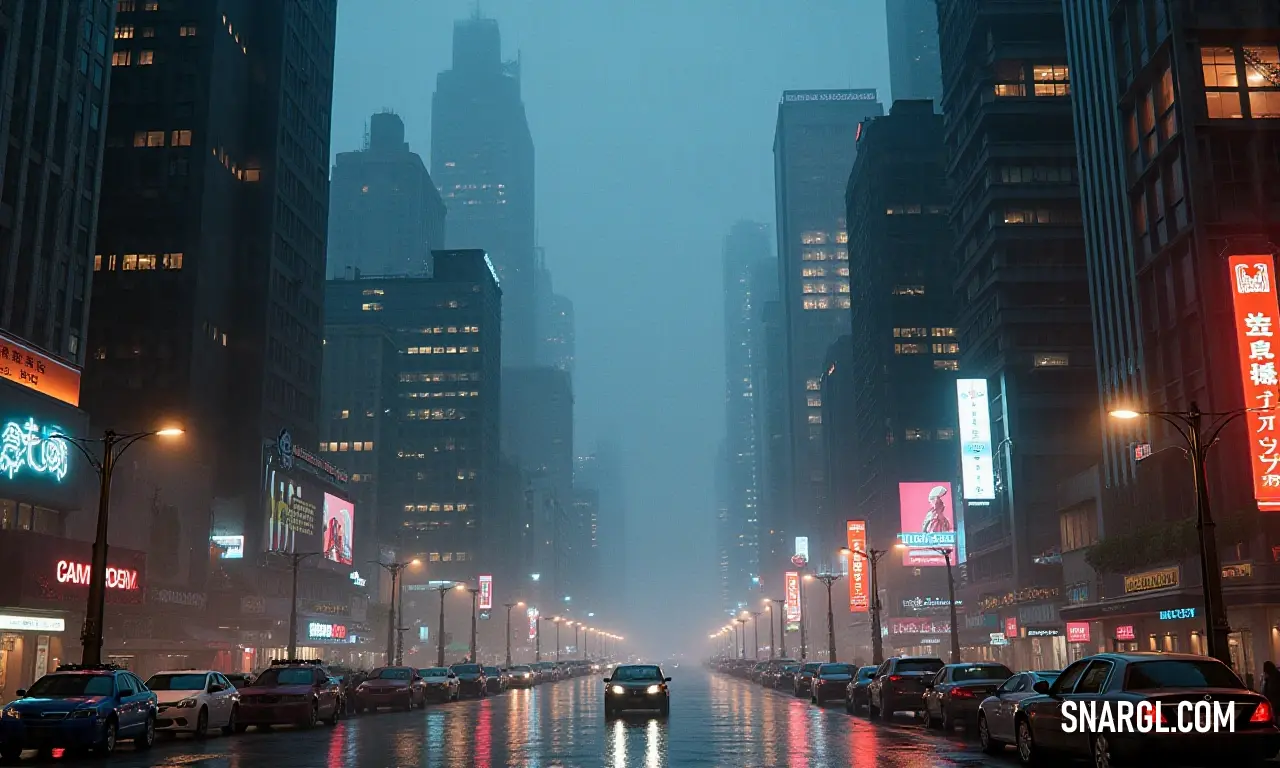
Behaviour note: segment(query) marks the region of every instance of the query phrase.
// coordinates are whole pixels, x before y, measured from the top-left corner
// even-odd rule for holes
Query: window
[[[956,337],[956,328],[938,328],[936,327],[931,329],[931,335],[935,337]]]
[[[1096,694],[1102,691],[1109,677],[1113,665],[1110,661],[1102,660],[1093,660],[1075,688],[1074,693],[1079,694]]]
[[[827,233],[818,231],[809,231],[802,233],[801,240],[803,245],[822,245],[828,243],[828,237]]]
[[[1060,516],[1060,543],[1062,552],[1068,552],[1078,550],[1092,545],[1098,542],[1096,516],[1090,508],[1078,508],[1063,512]]]
[[[132,39],[134,36],[134,27],[131,25],[122,25],[116,27],[114,33],[114,39]]]
[[[178,270],[182,269],[183,261],[183,253],[167,253],[163,255],[163,268],[169,270]]]
[[[935,370],[948,371],[958,371],[959,367],[958,360],[950,359],[939,359],[933,361],[933,366]]]
[[[172,132],[170,145],[176,147],[183,146],[181,147],[191,146],[192,134],[191,130],[174,130]]]
[[[1022,61],[996,61],[994,68],[994,92],[997,97],[1021,97],[1026,96],[1025,83],[1025,68]]]
[[[1069,74],[1067,65],[1033,65],[1034,96],[1070,96]]]
[[[253,183],[259,182],[261,177],[261,169],[247,168],[243,170],[242,181]]]
[[[374,302],[372,303],[362,303],[362,311],[382,311],[383,307],[381,303]]]
[[[906,296],[922,296],[926,293],[923,285],[896,285],[893,290],[893,295]]]
[[[808,294],[827,294],[831,292],[829,283],[816,281],[804,281],[802,288],[803,293]]]
[[[822,277],[826,276],[826,272],[825,268],[819,267],[807,267],[802,269],[802,277]]]
[[[812,378],[806,380],[806,391],[820,391],[821,387],[821,380]]]
[[[1162,141],[1167,141],[1178,132],[1177,114],[1174,108],[1176,102],[1174,82],[1171,69],[1166,67],[1163,73],[1157,94],[1157,111],[1159,115],[1160,136]]]
[[[380,296],[385,295],[385,290],[381,289],[366,289],[362,291],[362,295],[369,296]]]
[[[145,39],[146,38],[155,38],[155,29],[152,27],[144,27],[141,31],[141,37]]]
[[[163,147],[165,135],[163,131],[139,131],[134,134],[133,147]]]
[[[137,270],[154,270],[157,266],[157,258],[155,254],[139,254],[137,257]]]
[[[1229,47],[1207,47],[1200,50],[1204,83],[1206,90],[1207,116],[1212,119],[1239,119],[1243,117],[1240,94],[1238,90],[1240,86],[1236,61],[1235,50]]]
[[[928,335],[926,328],[904,327],[895,327],[893,332],[894,338],[913,338],[924,337]]]
[[[144,0],[143,7],[143,11],[159,11],[159,0]]]
[[[1069,355],[1065,353],[1037,353],[1034,357],[1034,367],[1038,368],[1043,367],[1063,367],[1069,365]]]
[[[901,343],[894,345],[894,350],[896,355],[921,354],[924,352],[924,345],[913,343]]]
[[[136,254],[126,254],[122,256],[121,265],[121,269],[127,271],[136,270],[138,257]]]
[[[930,439],[930,431],[917,428],[907,428],[905,431],[905,437],[907,441],[926,441]]]
[[[1246,88],[1249,92],[1250,114],[1254,119],[1280,118],[1280,54],[1275,46],[1245,47],[1241,53],[1245,62]]]
[[[112,66],[116,67],[125,66],[129,66],[131,62],[131,51],[127,50],[118,50],[113,52],[112,61]]]
[[[817,249],[805,248],[802,253],[802,261],[816,261],[837,260],[828,255],[828,253],[822,249]]]
[[[117,0],[116,5],[117,12],[122,13],[135,11],[135,0]]]
[[[822,406],[822,401],[820,396],[816,395],[807,395],[807,406],[813,408]]]
[[[145,66],[154,64],[154,51],[150,50],[143,50],[139,52],[137,64],[140,66]]]
[[[821,413],[808,413],[807,419],[809,424],[822,424],[822,417]]]
[[[939,440],[953,440],[955,437],[955,428],[941,428],[936,431],[936,438]]]
[[[180,37],[194,37],[197,33],[197,26],[194,24],[185,24],[180,27],[179,31]]]
[[[933,354],[943,354],[952,355],[959,354],[959,347],[958,343],[934,343],[932,346],[932,350]]]

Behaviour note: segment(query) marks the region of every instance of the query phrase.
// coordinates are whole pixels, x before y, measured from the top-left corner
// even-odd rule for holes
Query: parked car
[[[16,691],[18,698],[6,705],[0,713],[0,758],[13,761],[19,758],[23,750],[31,748],[89,748],[101,756],[113,754],[119,739],[131,739],[139,749],[149,749],[154,743],[158,707],[156,694],[149,690],[142,681],[130,672],[111,665],[62,665],[54,672],[40,677],[29,689]]]
[[[536,683],[536,674],[531,666],[525,665],[517,665],[506,670],[509,677],[509,687],[514,688],[532,688]]]
[[[425,703],[424,684],[416,669],[409,667],[385,667],[374,669],[366,680],[355,687],[354,709],[357,714],[368,710],[375,711],[380,708],[398,708],[410,711]]]
[[[667,685],[672,679],[664,676],[661,668],[656,665],[637,665],[618,666],[605,681],[604,714],[607,720],[626,710],[656,710],[664,717],[669,714],[670,704],[670,693]]]
[[[864,666],[859,668],[846,687],[845,698],[845,709],[850,714],[854,714],[861,708],[867,706],[868,700],[867,689],[877,669],[875,666]]]
[[[827,663],[821,665],[815,672],[811,682],[811,703],[821,706],[828,701],[844,698],[846,689],[852,677],[852,673],[857,670],[851,665],[840,663]]]
[[[227,673],[223,676],[237,689],[244,687],[252,683],[253,675],[246,673]]]
[[[792,692],[795,697],[807,697],[811,695],[813,677],[817,670],[821,666],[821,662],[807,662],[801,666],[799,670],[794,674],[792,684]]]
[[[488,694],[487,680],[482,665],[465,663],[455,665],[450,669],[456,676],[459,688],[458,696],[474,695],[480,698],[485,698]]]
[[[210,669],[161,672],[151,676],[145,685],[156,694],[158,702],[156,729],[162,733],[191,733],[198,738],[205,738],[210,727],[219,728],[226,736],[233,732],[238,714],[239,692],[222,674]]]
[[[459,684],[456,676],[449,668],[443,667],[419,668],[418,673],[424,684],[424,696],[427,701],[456,701],[459,696]]]
[[[886,721],[890,720],[895,711],[910,711],[914,714],[923,708],[923,693],[926,689],[926,684],[933,679],[945,663],[938,657],[927,657],[895,656],[884,661],[877,670],[873,679],[867,688],[869,716],[873,718],[881,717]]]
[[[1133,760],[1142,765],[1181,764],[1196,762],[1234,766],[1264,766],[1280,751],[1280,733],[1271,704],[1261,695],[1248,689],[1230,667],[1215,659],[1196,655],[1148,652],[1144,653],[1108,653],[1087,657],[1069,665],[1053,683],[1035,682],[1036,695],[1019,701],[1014,716],[1015,738],[1019,759],[1028,765],[1040,763],[1051,755],[1089,758],[1096,766]],[[1111,733],[1065,732],[1064,703],[1115,702],[1162,704],[1162,727],[1177,729],[1177,707],[1182,702],[1231,704],[1235,722],[1234,732],[1165,732],[1156,737],[1141,733]]]
[[[500,694],[506,690],[509,682],[509,679],[498,666],[484,666],[483,670],[485,674],[487,685],[487,693],[492,694]]]
[[[278,660],[256,677],[252,685],[240,691],[239,717],[234,729],[241,732],[251,725],[268,728],[274,725],[289,724],[310,729],[322,720],[331,725],[336,724],[342,714],[342,703],[341,687],[335,683],[319,660]]]
[[[976,725],[979,704],[1014,674],[1005,665],[993,662],[978,662],[965,664],[946,664],[927,685],[923,697],[923,719],[925,728],[939,727],[949,733],[958,723],[967,729]]]
[[[1060,671],[1034,671],[1018,673],[1006,680],[995,692],[980,703],[978,717],[978,729],[981,745],[988,754],[1000,753],[1006,744],[1012,744],[1015,740],[1014,715],[1018,708],[1018,703],[1027,698],[1036,695],[1035,684],[1041,681],[1052,684],[1059,675]]]
[[[765,668],[761,671],[759,682],[762,686],[770,688],[776,687],[777,681],[780,673],[783,667],[789,664],[799,664],[793,659],[773,659],[765,663]]]
[[[802,665],[798,662],[783,665],[772,677],[772,687],[777,690],[793,690],[794,686],[795,676],[800,670]]]

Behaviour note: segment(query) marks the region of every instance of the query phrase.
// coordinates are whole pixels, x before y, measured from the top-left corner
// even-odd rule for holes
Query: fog
[[[725,620],[718,612],[714,539],[714,462],[724,423],[721,249],[724,235],[739,218],[774,224],[772,143],[779,95],[786,88],[877,88],[886,107],[889,103],[883,0],[648,0],[486,0],[481,11],[501,24],[504,58],[523,58],[523,96],[536,150],[538,238],[554,274],[556,290],[576,303],[577,367],[574,377],[576,452],[588,452],[598,437],[617,439],[624,453],[630,543],[628,621],[618,628],[632,648],[662,654],[676,647],[702,652],[707,632]],[[429,158],[431,97],[437,73],[450,67],[452,23],[474,12],[468,0],[346,0],[339,5],[332,144],[334,154],[360,148],[368,115],[389,107],[403,117],[411,149]]]

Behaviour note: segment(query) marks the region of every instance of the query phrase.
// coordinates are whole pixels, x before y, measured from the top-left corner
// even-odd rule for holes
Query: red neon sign
[[[1007,617],[1004,621],[1004,633],[1007,638],[1011,640],[1019,637],[1017,617]]]
[[[89,586],[92,575],[92,565],[65,560],[59,560],[56,566],[55,573],[58,582],[82,586]],[[108,589],[135,590],[139,588],[137,571],[132,569],[109,567],[105,568],[105,583]]]
[[[1067,641],[1070,643],[1085,643],[1090,642],[1091,636],[1090,624],[1087,622],[1067,622],[1066,626],[1067,634]]]
[[[785,572],[785,604],[786,618],[788,622],[798,622],[802,619],[800,594],[800,578],[798,572]]]
[[[1118,640],[1134,640],[1136,636],[1134,625],[1122,625],[1115,628],[1115,638]]]
[[[851,552],[848,556],[849,586],[849,608],[851,612],[860,613],[869,612],[870,602],[867,568],[867,537],[866,522],[859,520],[848,520],[847,525],[847,547]]]
[[[1262,511],[1280,511],[1280,430],[1276,430],[1276,408],[1280,408],[1280,380],[1275,345],[1276,324],[1280,316],[1274,258],[1268,254],[1231,257],[1229,261],[1235,321],[1245,407],[1251,409],[1246,415],[1250,438],[1251,471],[1257,503]]]
[[[478,595],[479,601],[478,609],[486,611],[492,609],[493,605],[492,597],[493,575],[482,575],[478,577],[479,593]]]

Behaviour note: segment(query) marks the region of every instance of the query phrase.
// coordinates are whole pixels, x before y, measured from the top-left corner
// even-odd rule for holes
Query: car
[[[253,679],[253,675],[246,673],[225,673],[224,677],[236,690],[251,684]]]
[[[1096,654],[1071,663],[1052,684],[1036,681],[1036,695],[1019,701],[1014,716],[1015,739],[1019,758],[1025,765],[1040,764],[1051,756],[1085,757],[1098,766],[1130,761],[1141,765],[1204,764],[1239,766],[1264,766],[1280,751],[1280,733],[1272,706],[1265,697],[1248,689],[1231,668],[1215,658],[1188,654],[1148,652]],[[1156,736],[1139,732],[1092,732],[1087,728],[1067,732],[1063,709],[1065,702],[1098,705],[1105,702],[1114,707],[1123,700],[1133,705],[1160,703],[1162,721],[1155,726],[1175,729]],[[1182,723],[1176,719],[1181,703],[1229,703],[1234,717],[1234,730],[1176,732]]]
[[[154,743],[158,707],[156,694],[131,672],[112,665],[62,665],[54,672],[40,677],[28,690],[17,690],[17,699],[5,705],[0,712],[0,759],[17,760],[25,749],[34,748],[45,749],[59,747],[75,749],[91,749],[100,756],[112,755],[120,739],[131,739],[138,749],[149,749]]]
[[[811,694],[813,677],[817,670],[821,666],[821,662],[808,662],[803,664],[797,672],[793,675],[792,684],[792,691],[794,696],[798,698],[803,697],[807,697]]]
[[[546,683],[555,681],[555,668],[553,664],[549,662],[537,662],[532,665],[536,673],[538,683]]]
[[[980,702],[978,716],[978,729],[981,746],[987,754],[997,754],[1003,750],[1005,745],[1015,743],[1014,718],[1018,703],[1025,699],[1036,695],[1035,684],[1041,681],[1052,684],[1061,671],[1029,671],[1019,673],[1007,679],[995,692]]]
[[[487,685],[487,692],[491,694],[499,694],[503,692],[507,689],[510,679],[506,676],[501,668],[494,666],[485,666],[483,669],[486,677]]]
[[[867,688],[869,717],[890,720],[895,711],[910,711],[914,714],[923,708],[923,694],[927,685],[945,664],[939,657],[913,656],[896,656],[885,660],[879,667]]]
[[[802,666],[798,661],[792,663],[784,664],[771,676],[772,682],[771,687],[777,690],[793,689],[796,675],[798,674]]]
[[[979,704],[1014,674],[1006,665],[994,662],[946,664],[927,685],[923,697],[923,723],[926,729],[937,727],[949,732],[959,723],[966,729],[976,726]]]
[[[425,701],[456,701],[459,697],[459,686],[457,676],[448,668],[442,667],[419,668],[418,673],[423,683]]]
[[[509,683],[509,688],[532,688],[536,683],[536,674],[530,665],[516,665],[511,667],[507,670],[510,682]]]
[[[669,683],[672,678],[664,676],[660,667],[656,665],[630,664],[618,666],[605,680],[604,715],[608,719],[628,710],[656,710],[664,717],[669,714],[670,702]]]
[[[275,660],[271,666],[256,676],[251,686],[240,690],[239,716],[234,730],[241,732],[251,725],[262,728],[285,724],[295,725],[305,728],[313,727],[321,720],[334,726],[341,717],[343,705],[340,686],[334,682],[320,660]]]
[[[845,691],[856,669],[852,665],[840,663],[826,663],[821,665],[814,674],[811,684],[811,703],[821,706],[825,703],[834,699],[844,700]]]
[[[156,728],[159,733],[191,733],[198,738],[204,738],[211,727],[220,729],[225,736],[233,733],[238,714],[239,692],[222,674],[212,670],[182,670],[155,673],[146,682],[146,686],[156,694],[158,702]]]
[[[877,666],[864,666],[859,668],[846,687],[845,698],[845,709],[850,714],[854,714],[862,707],[866,707],[868,702],[867,689],[877,669]]]
[[[367,710],[374,711],[380,708],[398,708],[410,711],[424,704],[424,688],[421,677],[416,669],[409,667],[384,667],[374,669],[366,679],[355,687],[353,704],[356,713],[361,713]]]
[[[488,685],[484,669],[480,664],[465,663],[452,665],[451,670],[456,676],[459,688],[458,693],[459,697],[471,695],[484,699],[488,694]]]

